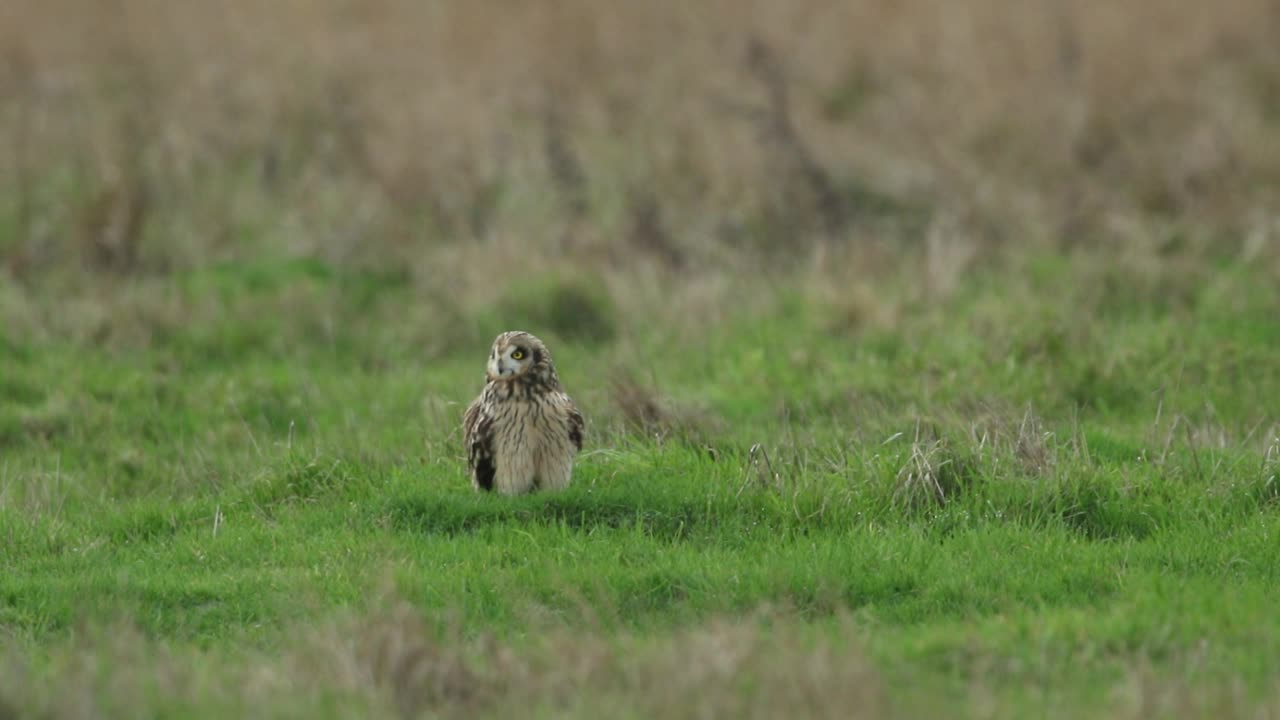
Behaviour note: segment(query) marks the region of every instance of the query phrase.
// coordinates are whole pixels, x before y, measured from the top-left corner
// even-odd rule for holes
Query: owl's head
[[[521,331],[509,331],[498,335],[492,346],[487,367],[487,376],[490,381],[517,381],[548,385],[554,387],[559,384],[551,356],[545,344],[537,337],[529,333]]]

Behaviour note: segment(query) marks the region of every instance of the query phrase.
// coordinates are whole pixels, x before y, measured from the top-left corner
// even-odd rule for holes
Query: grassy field
[[[1280,717],[1280,48],[1280,11],[1274,3],[1234,0],[1210,11],[1158,0],[1131,3],[855,2],[616,4],[561,0],[527,7],[399,2],[181,3],[60,1],[0,8],[0,452],[0,717],[327,717]],[[466,480],[459,426],[495,334],[518,327],[542,335],[588,421],[588,440],[569,491],[522,498],[478,496]]]

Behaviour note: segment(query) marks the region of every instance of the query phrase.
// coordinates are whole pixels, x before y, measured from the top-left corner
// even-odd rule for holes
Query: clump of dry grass
[[[652,390],[638,382],[632,375],[619,373],[613,378],[611,386],[613,401],[628,427],[645,435],[662,434],[670,427],[671,422],[668,414]]]
[[[654,439],[660,442],[672,438],[694,440],[703,435],[708,426],[715,425],[714,419],[695,408],[682,405],[660,394],[653,385],[642,382],[631,372],[620,369],[615,371],[610,381],[609,388],[612,405],[627,431]]]
[[[478,672],[465,644],[457,637],[442,637],[428,630],[420,611],[403,602],[392,602],[389,607],[360,619],[346,632],[321,634],[315,641],[331,666],[319,670],[327,674],[337,673],[342,678],[342,685],[354,692],[370,692],[389,699],[402,717],[410,718],[443,708],[451,708],[456,711],[480,709],[496,690],[493,681]]]
[[[1021,463],[1025,471],[1034,476],[1043,476],[1050,472],[1056,464],[1056,454],[1054,445],[1052,444],[1053,434],[1045,430],[1041,421],[1028,407],[1019,425],[1014,446],[1015,454]]]
[[[1276,433],[1268,445],[1264,457],[1259,490],[1260,499],[1266,502],[1274,502],[1280,499],[1280,433]]]
[[[1020,413],[997,402],[981,404],[978,408],[968,411],[968,416],[973,418],[968,424],[969,441],[978,454],[989,454],[997,462],[1004,456],[1011,456],[1016,459],[1019,470],[1028,477],[1041,478],[1048,476],[1058,463],[1058,449],[1054,433],[1045,429],[1042,419],[1028,406]]]
[[[1251,695],[1240,681],[1226,682],[1212,688],[1191,683],[1172,683],[1161,677],[1153,669],[1149,661],[1144,660],[1133,664],[1113,692],[1118,708],[1115,717],[1137,719],[1158,718],[1201,718],[1234,717],[1270,718],[1279,710],[1276,697],[1259,701]],[[1194,658],[1188,660],[1188,664],[1194,664]]]
[[[966,459],[957,454],[947,439],[938,437],[936,430],[917,424],[915,435],[910,448],[910,455],[898,472],[893,497],[895,502],[911,507],[941,506],[963,490],[970,480],[972,470]]]

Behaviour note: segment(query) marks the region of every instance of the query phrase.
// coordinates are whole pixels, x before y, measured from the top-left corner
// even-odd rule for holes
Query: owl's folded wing
[[[468,407],[463,421],[464,437],[473,484],[479,489],[488,491],[494,488],[495,464],[493,454],[493,430],[492,416],[484,409],[482,401],[478,399]]]
[[[582,451],[585,429],[585,422],[583,416],[571,400],[566,397],[568,404],[568,415],[567,422],[570,439],[577,451]]]

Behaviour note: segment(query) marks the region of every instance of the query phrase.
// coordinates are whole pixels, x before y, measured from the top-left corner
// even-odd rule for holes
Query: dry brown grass
[[[41,716],[71,718],[171,711],[184,707],[275,716],[309,710],[326,716],[350,712],[381,717],[499,717],[539,715],[598,717],[600,713],[628,717],[774,717],[783,708],[804,717],[886,717],[888,709],[882,682],[853,639],[853,626],[847,623],[836,638],[808,632],[792,625],[773,633],[767,626],[768,613],[733,621],[718,621],[658,638],[555,630],[515,644],[492,637],[469,639],[428,629],[420,610],[395,601],[378,611],[304,631],[279,654],[248,652],[210,664],[217,654],[169,647],[126,626],[88,630],[79,638],[51,653],[59,688],[39,688],[23,683],[28,663],[16,654],[0,661],[0,698]]]
[[[943,505],[963,490],[971,478],[972,470],[967,459],[957,453],[950,442],[931,427],[917,422],[908,458],[898,471],[894,491],[894,501],[903,505],[917,508],[932,505]]]
[[[9,275],[31,279],[67,265],[105,271],[159,271],[263,253],[316,254],[336,261],[413,267],[421,284],[450,283],[459,269],[483,266],[488,280],[549,268],[704,270],[787,254],[872,273],[904,243],[926,245],[928,285],[944,291],[975,257],[1008,245],[1125,246],[1142,258],[1168,251],[1171,238],[1216,252],[1276,255],[1276,188],[1280,186],[1280,10],[1270,0],[1235,0],[1204,8],[1170,0],[1062,2],[804,0],[800,2],[606,3],[566,0],[529,4],[327,0],[281,3],[58,0],[8,4],[0,13],[0,132],[13,160],[0,179],[10,227],[0,251]]]
[[[1016,460],[1018,470],[1029,477],[1044,477],[1051,474],[1058,461],[1058,442],[1053,433],[1046,430],[1043,421],[1030,406],[1018,410],[998,401],[992,401],[961,408],[958,412],[968,421],[968,443],[975,453],[989,456],[997,462],[1003,457],[1011,457]]]
[[[698,444],[711,431],[722,429],[723,422],[706,411],[675,400],[658,392],[651,381],[646,383],[634,373],[618,368],[609,381],[609,395],[611,409],[622,428],[630,433],[660,442],[675,439]]]
[[[601,717],[889,718],[941,712],[953,717],[1014,717],[1032,707],[991,694],[1004,684],[1004,660],[974,648],[964,673],[970,685],[943,690],[919,672],[893,692],[879,667],[860,646],[858,624],[849,618],[821,630],[806,628],[786,611],[763,609],[752,616],[651,636],[551,629],[514,642],[494,637],[465,638],[454,632],[430,629],[421,611],[394,600],[373,611],[316,627],[298,628],[278,651],[207,651],[151,639],[126,625],[81,629],[74,638],[33,656],[10,650],[0,661],[0,716],[67,718],[181,714],[334,717]],[[1189,682],[1176,672],[1157,671],[1140,655],[1084,705],[1037,707],[1043,717],[1178,718],[1276,718],[1276,698],[1260,697],[1233,683]],[[56,678],[56,684],[32,681],[33,677]]]

